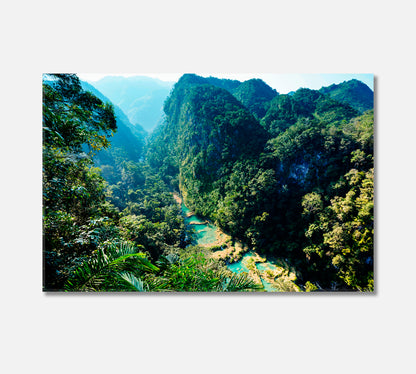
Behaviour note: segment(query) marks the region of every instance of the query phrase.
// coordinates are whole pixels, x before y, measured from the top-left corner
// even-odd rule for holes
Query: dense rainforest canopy
[[[297,276],[292,279],[298,290],[373,290],[373,112],[372,91],[360,81],[352,81],[316,90],[302,88],[291,94],[281,95],[258,78],[243,82],[186,74],[176,83],[164,104],[164,119],[149,137],[131,124],[120,108],[112,106],[107,98],[71,74],[49,75],[43,78],[43,183],[44,215],[44,289],[78,291],[251,291],[263,289],[251,273],[233,273],[226,266],[233,259],[211,256],[218,248],[195,247],[195,233],[186,225],[172,193],[179,195],[193,212],[215,224],[234,241],[239,241],[262,256],[280,261]],[[295,286],[281,286],[280,291],[292,290]]]

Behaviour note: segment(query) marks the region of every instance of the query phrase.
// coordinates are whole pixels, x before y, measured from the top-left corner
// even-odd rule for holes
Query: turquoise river
[[[187,208],[183,202],[181,204],[181,210],[186,224],[195,230],[196,244],[204,246],[215,246],[218,238],[217,234],[218,230],[216,226],[200,218],[194,214]],[[249,272],[249,269],[245,265],[251,256],[254,258],[258,256],[256,252],[250,250],[244,254],[241,260],[227,265],[227,266],[233,273]],[[261,276],[262,272],[266,270],[272,270],[275,265],[271,262],[268,261],[264,262],[256,262],[255,265],[260,274],[260,278],[264,288],[268,292],[277,292],[279,291],[275,288]]]

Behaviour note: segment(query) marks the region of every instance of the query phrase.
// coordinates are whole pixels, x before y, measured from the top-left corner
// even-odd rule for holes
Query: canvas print
[[[43,134],[43,290],[47,292],[219,292],[275,293],[284,292],[374,292],[374,221],[373,212],[374,134],[374,77],[370,74],[218,74],[214,73],[154,74],[46,74],[42,76]]]

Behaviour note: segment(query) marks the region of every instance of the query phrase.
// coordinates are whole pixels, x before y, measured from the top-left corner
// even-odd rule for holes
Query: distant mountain
[[[122,109],[129,119],[133,126],[141,125],[145,130],[151,132],[155,127],[163,113],[163,104],[170,92],[173,86],[174,82],[166,82],[153,78],[141,76],[128,77],[112,76],[108,76],[92,84],[105,95],[116,105]]]
[[[355,109],[362,113],[368,110],[373,109],[374,105],[374,93],[367,85],[360,81],[355,79],[351,79],[353,80],[346,81],[339,84],[334,84],[327,87],[322,87],[319,91],[324,94],[328,94],[331,98],[342,103],[348,104]]]
[[[117,130],[113,136],[109,138],[111,145],[109,148],[99,151],[94,157],[94,162],[101,167],[105,165],[110,166],[114,169],[118,159],[122,158],[126,160],[139,161],[143,156],[145,140],[144,140],[147,135],[146,131],[138,125],[134,126],[130,123],[127,117],[119,107],[113,104],[117,125]],[[105,102],[111,102],[108,98],[90,84],[86,82],[81,81],[81,85],[84,90],[90,92]],[[104,173],[103,176],[107,179],[111,179]]]

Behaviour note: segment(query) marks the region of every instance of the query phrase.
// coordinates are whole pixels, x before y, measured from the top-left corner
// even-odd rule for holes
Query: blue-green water
[[[217,228],[213,225],[195,215],[186,216],[192,212],[182,203],[181,207],[184,217],[185,223],[193,228],[196,234],[196,244],[203,245],[215,245],[217,238]],[[249,270],[245,264],[247,259],[258,256],[255,252],[249,251],[244,255],[240,261],[227,265],[228,269],[235,273],[249,272]],[[257,262],[255,265],[259,271],[267,270],[272,263],[267,262],[263,263]],[[276,292],[277,290],[273,288],[271,284],[260,277],[264,288],[269,292]]]
[[[264,288],[267,292],[278,292],[278,290],[273,287],[271,283],[268,282],[261,277],[260,278]]]
[[[212,244],[213,246],[216,241],[217,237],[217,228],[213,225],[201,219],[197,215],[192,215],[188,217],[186,216],[191,212],[182,202],[182,211],[184,215],[185,219],[185,223],[193,228],[195,232],[196,240],[196,244],[201,245],[208,245]]]
[[[264,263],[258,263],[257,262],[256,267],[261,271],[271,270],[269,264],[272,264],[267,262],[266,262]]]
[[[246,266],[246,260],[250,258],[251,257],[256,257],[257,255],[254,251],[250,251],[243,256],[241,260],[235,263],[226,265],[228,268],[235,273],[249,272],[249,270]],[[278,291],[276,289],[272,287],[271,283],[268,282],[261,277],[260,277],[262,284],[266,291],[270,292],[274,292]],[[263,263],[258,262],[254,264],[259,271],[264,271],[270,269],[269,264],[272,264],[267,262]]]

